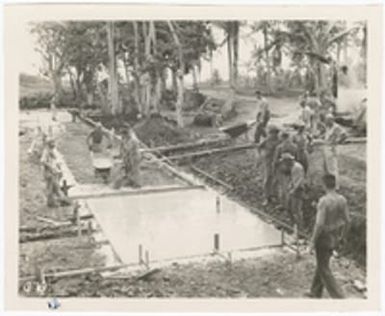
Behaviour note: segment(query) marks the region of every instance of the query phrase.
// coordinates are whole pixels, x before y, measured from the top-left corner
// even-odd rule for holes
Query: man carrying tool
[[[102,146],[103,138],[108,136],[103,132],[102,127],[102,123],[98,122],[95,127],[87,137],[86,141],[89,149],[92,153],[98,153],[102,152]]]
[[[299,162],[295,161],[295,157],[289,153],[284,153],[280,159],[284,169],[285,173],[289,175],[289,179],[287,187],[288,201],[288,206],[287,210],[292,221],[297,227],[299,232],[303,227],[303,211],[304,177],[304,170],[302,166]]]
[[[310,246],[310,250],[315,250],[317,265],[310,292],[305,294],[305,296],[315,298],[321,298],[325,286],[331,298],[344,298],[344,294],[333,276],[329,266],[329,262],[333,252],[337,247],[346,234],[348,223],[349,225],[349,213],[346,199],[335,191],[336,185],[336,178],[332,174],[328,174],[323,177],[324,186],[326,193],[320,199],[318,203],[317,210],[316,220]]]
[[[256,90],[256,95],[258,111],[256,118],[256,127],[255,131],[254,138],[255,143],[259,143],[261,136],[266,137],[266,127],[270,119],[270,112],[269,105],[266,99],[264,98],[259,90]]]
[[[43,166],[43,173],[46,184],[47,206],[50,207],[56,207],[60,205],[70,205],[68,198],[66,198],[60,187],[60,181],[62,176],[62,172],[56,156],[55,149],[55,143],[52,138],[47,140],[47,145],[42,155],[41,162]]]
[[[120,147],[120,154],[122,158],[123,162],[123,178],[119,181],[121,181],[121,185],[124,184],[130,185],[134,187],[140,187],[140,160],[139,143],[134,132],[130,126],[126,126],[122,132],[122,139]]]
[[[322,144],[324,174],[331,174],[335,176],[336,182],[336,188],[339,189],[339,178],[338,159],[338,155],[337,146],[345,141],[347,137],[346,133],[341,126],[335,123],[334,118],[330,113],[325,119],[325,133],[323,139],[317,140],[316,144]]]
[[[276,126],[272,125],[268,127],[268,134],[267,138],[262,141],[259,146],[258,149],[263,165],[262,165],[264,173],[264,190],[265,200],[263,203],[264,206],[268,205],[275,193],[275,188],[276,180],[275,182],[274,161],[273,162],[276,148],[279,144],[280,140],[278,136],[279,130]]]
[[[281,159],[284,153],[288,153],[294,157],[296,157],[297,151],[297,147],[292,141],[288,132],[284,130],[281,134],[281,142],[276,148],[276,149],[273,161],[277,182],[279,195],[280,204],[284,209],[288,209],[289,205],[288,187],[290,178],[287,168],[284,168]]]

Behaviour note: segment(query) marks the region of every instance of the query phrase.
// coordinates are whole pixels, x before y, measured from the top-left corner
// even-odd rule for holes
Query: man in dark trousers
[[[279,144],[280,140],[278,136],[280,130],[275,126],[272,125],[268,127],[268,136],[259,144],[258,151],[260,155],[262,163],[262,169],[264,173],[264,191],[265,199],[263,203],[264,206],[268,205],[272,198],[276,193],[275,187],[276,183],[275,179],[274,164],[273,160],[274,158],[276,148]]]
[[[255,131],[254,138],[255,143],[259,143],[261,137],[266,137],[267,135],[266,131],[266,127],[270,119],[270,112],[269,105],[266,99],[262,96],[261,92],[257,90],[256,95],[258,111],[256,118],[256,127]]]
[[[320,199],[317,206],[317,214],[310,249],[315,249],[317,265],[310,292],[305,296],[316,298],[321,298],[324,286],[326,288],[331,298],[345,298],[342,290],[338,285],[330,269],[329,264],[330,259],[334,250],[342,239],[345,234],[349,221],[349,213],[346,199],[335,191],[336,185],[336,179],[334,175],[326,174],[323,178],[324,185],[326,192]]]

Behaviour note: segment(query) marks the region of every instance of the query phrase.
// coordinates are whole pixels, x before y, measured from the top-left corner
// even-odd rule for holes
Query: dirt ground
[[[301,297],[308,289],[315,266],[314,257],[310,255],[304,255],[300,261],[296,261],[295,256],[292,252],[278,251],[264,254],[261,258],[236,261],[231,266],[223,261],[182,264],[175,263],[163,269],[147,281],[137,281],[135,277],[123,280],[110,280],[98,275],[85,275],[81,277],[50,280],[45,296],[131,297]],[[36,265],[43,265],[48,270],[57,271],[105,265],[104,259],[96,250],[92,242],[87,238],[64,238],[60,240],[20,244],[20,275],[27,275],[34,272]],[[255,207],[260,207],[262,187],[260,169],[256,167],[256,157],[253,149],[229,154],[221,154],[196,160],[197,165],[235,187],[234,196]],[[28,134],[20,139],[20,222],[27,226],[42,225],[31,215],[40,215],[58,219],[64,219],[71,215],[72,208],[49,209],[45,207],[42,176],[38,164],[30,160],[26,153],[30,140]],[[63,154],[68,165],[80,182],[89,183],[94,181],[94,177],[85,143],[88,128],[81,125],[69,123],[67,127],[67,133],[60,139],[58,149]],[[342,258],[333,262],[333,269],[339,282],[349,297],[364,297],[352,285],[352,281],[359,280],[365,284],[365,275],[361,267],[357,267],[354,262]],[[349,202],[353,213],[365,214],[366,210],[362,205],[362,193],[366,191],[359,184],[365,184],[365,172],[361,169],[355,172],[353,177],[360,180],[355,191],[345,184],[349,184],[349,167],[341,171],[345,178],[342,189],[351,194]],[[287,221],[287,215],[269,208],[263,210]],[[362,239],[359,235],[355,241],[361,243],[354,245],[361,251]],[[306,217],[310,227],[312,216]],[[357,228],[362,234],[362,226]],[[315,214],[313,209],[309,214]],[[317,191],[315,195],[322,194]],[[163,179],[159,178],[163,185]]]
[[[22,243],[19,248],[19,273],[20,277],[34,275],[37,268],[46,270],[47,272],[52,269],[56,271],[103,265],[103,258],[95,252],[95,248],[87,237],[81,238],[63,238],[54,240],[50,240]],[[33,228],[37,228],[37,233],[41,233],[48,230],[57,232],[58,229],[49,224],[38,220],[38,216],[58,221],[68,220],[73,215],[73,207],[70,206],[66,207],[50,208],[46,207],[46,202],[44,192],[44,183],[41,170],[39,164],[28,156],[27,151],[31,141],[31,134],[26,134],[20,138],[20,199],[19,212],[20,226]],[[26,235],[21,231],[20,236]]]
[[[76,295],[82,297],[181,297],[191,298],[218,297],[247,298],[269,297],[280,298],[299,298],[304,297],[304,293],[309,289],[315,268],[313,256],[305,255],[298,260],[293,252],[285,250],[262,250],[261,257],[250,259],[242,259],[229,263],[219,259],[213,261],[182,264],[174,263],[162,269],[157,273],[145,280],[138,280],[135,275],[118,280],[105,278],[96,275],[73,279],[71,289],[62,286],[69,283],[64,280],[58,280],[50,284],[49,290],[51,295],[60,293],[64,296],[71,296],[76,290]],[[332,259],[332,267],[335,276],[347,297],[363,298],[364,294],[355,289],[353,285],[354,280],[366,281],[360,269],[342,259]],[[327,292],[323,296],[328,297]]]
[[[230,196],[245,203],[250,206],[262,210],[266,213],[290,225],[292,225],[286,212],[279,209],[273,204],[266,207],[262,206],[263,196],[263,172],[256,156],[256,151],[254,149],[220,154],[198,159],[194,162],[196,166],[223,181],[229,184],[234,188],[233,192],[229,192]],[[349,254],[361,264],[365,266],[366,248],[366,170],[362,167],[358,168],[356,159],[341,155],[339,163],[341,170],[341,186],[340,191],[347,198],[352,218],[352,223],[350,233],[347,239],[349,241],[342,250],[344,254]],[[322,172],[322,156],[319,150],[316,149],[310,156],[310,161],[309,172],[307,180],[309,184],[304,207],[305,233],[310,234],[313,228],[316,211],[314,204],[323,193],[321,182]]]

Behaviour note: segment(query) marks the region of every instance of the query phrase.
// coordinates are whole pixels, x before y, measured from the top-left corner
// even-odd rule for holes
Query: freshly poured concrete
[[[220,212],[217,211],[217,195],[214,191],[203,189],[194,189],[185,191],[169,192],[129,196],[119,196],[87,199],[87,203],[106,236],[123,262],[128,263],[138,262],[138,250],[140,243],[143,247],[143,259],[145,250],[149,251],[150,261],[177,258],[210,253],[214,248],[214,234],[218,233],[220,237],[220,251],[227,251],[280,244],[280,233],[276,229],[234,202],[221,195],[220,200]]]

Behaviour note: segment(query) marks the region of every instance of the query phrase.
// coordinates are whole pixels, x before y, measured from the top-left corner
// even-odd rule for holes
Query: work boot
[[[312,293],[309,291],[304,293],[304,297],[309,298],[319,298],[317,297]]]

